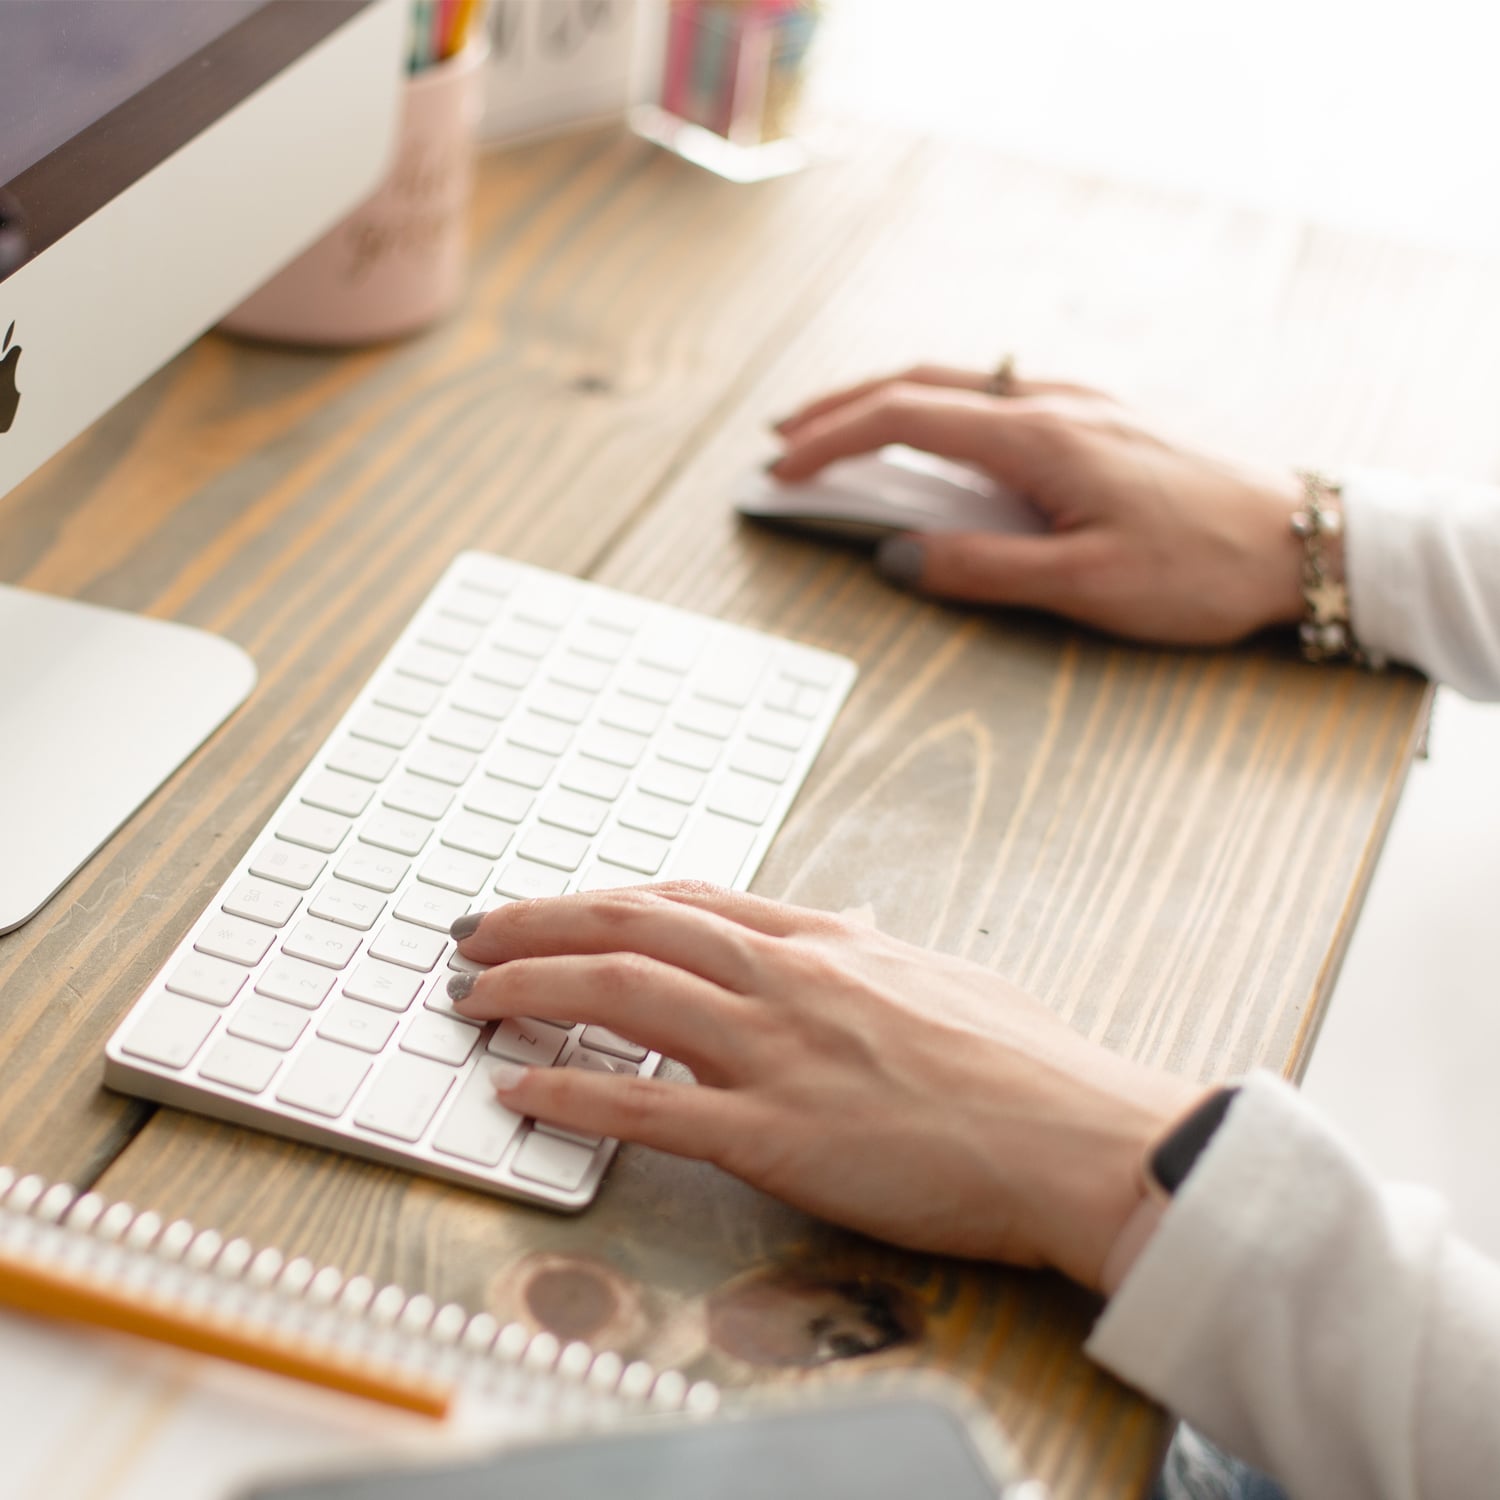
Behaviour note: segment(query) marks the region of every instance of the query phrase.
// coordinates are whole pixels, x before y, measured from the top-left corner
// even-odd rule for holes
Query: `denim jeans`
[[[1282,1488],[1264,1475],[1218,1449],[1186,1425],[1178,1427],[1151,1500],[1288,1500]]]

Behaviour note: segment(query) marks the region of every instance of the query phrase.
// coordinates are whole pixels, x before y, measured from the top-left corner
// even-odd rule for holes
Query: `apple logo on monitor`
[[[16,324],[12,321],[0,346],[0,434],[7,432],[12,425],[20,400],[20,393],[17,383],[17,371],[22,349],[20,345],[11,346]]]
[[[0,432],[10,432],[10,423],[15,422],[15,409],[21,405],[21,393],[15,382],[15,372],[21,361],[21,345],[10,349],[10,342],[15,336],[15,325],[13,321],[5,332],[5,344],[0,344]]]

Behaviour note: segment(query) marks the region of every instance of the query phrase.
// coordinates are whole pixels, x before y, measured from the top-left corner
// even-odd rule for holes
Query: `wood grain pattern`
[[[1091,375],[1170,412],[1204,438],[1298,460],[1497,470],[1491,402],[1500,364],[1495,268],[956,151],[878,145],[835,170],[744,193],[603,133],[506,154],[484,176],[476,286],[461,319],[415,344],[338,359],[205,341],[0,507],[0,576],[209,625],[248,645],[265,673],[255,700],[30,926],[0,942],[2,1154],[175,1214],[729,1382],[829,1378],[915,1361],[974,1385],[1060,1496],[1140,1493],[1164,1439],[1161,1416],[1081,1358],[1093,1302],[1055,1279],[907,1255],[827,1229],[705,1168],[627,1149],[588,1214],[569,1220],[100,1093],[101,1041],[226,870],[453,551],[475,544],[800,637],[857,657],[861,681],[756,888],[831,909],[870,903],[885,928],[1003,970],[1106,1044],[1206,1080],[1262,1064],[1296,1074],[1303,1062],[1404,775],[1426,696],[1418,680],[1304,668],[1278,644],[1218,654],[1135,651],[1034,618],[956,612],[890,592],[858,558],[734,526],[722,497],[767,448],[764,419],[830,382],[926,356],[986,364],[1013,346],[1028,367]]]

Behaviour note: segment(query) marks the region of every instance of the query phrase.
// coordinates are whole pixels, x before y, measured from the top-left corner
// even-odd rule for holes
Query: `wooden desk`
[[[757,189],[726,186],[611,131],[542,144],[492,159],[483,173],[476,278],[463,314],[419,341],[341,358],[204,339],[0,505],[0,579],[208,626],[246,645],[263,672],[254,699],[32,923],[0,942],[0,1157],[130,1200],[734,1384],[913,1362],[944,1368],[977,1388],[1061,1497],[1138,1493],[1160,1450],[1161,1416],[1082,1360],[1091,1300],[1051,1279],[899,1254],[808,1221],[707,1169],[626,1149],[594,1210],[570,1220],[103,1093],[102,1041],[235,860],[455,550],[482,547],[808,639],[860,659],[862,679],[756,888],[830,909],[870,903],[887,929],[1002,969],[1107,1044],[1208,1080],[1262,1064],[1295,1075],[1302,1067],[1408,763],[1426,694],[1415,678],[1308,669],[1275,648],[1213,655],[1132,650],[1039,620],[949,611],[888,590],[859,559],[735,527],[724,504],[733,477],[768,450],[763,422],[828,383],[923,356],[984,363],[1015,347],[1027,367],[1101,377],[1216,440],[1300,460],[1494,471],[1500,275],[1496,268],[956,151],[878,140],[844,164]]]

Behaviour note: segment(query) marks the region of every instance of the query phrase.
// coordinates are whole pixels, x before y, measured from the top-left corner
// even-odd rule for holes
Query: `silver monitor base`
[[[241,648],[196,629],[0,586],[0,934],[25,923],[48,900],[247,696],[256,682],[255,664]]]

